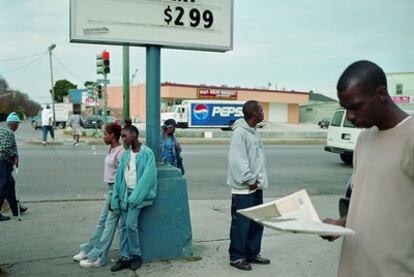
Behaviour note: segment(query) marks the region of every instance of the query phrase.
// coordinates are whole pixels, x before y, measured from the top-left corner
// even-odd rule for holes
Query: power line
[[[44,53],[44,54],[40,56],[36,59],[35,59],[32,61],[21,66],[8,70],[1,72],[0,73],[1,74],[12,72],[18,70],[22,68],[24,68],[34,63],[42,58],[46,53]]]
[[[10,61],[26,59],[38,56],[46,53],[47,51],[48,50],[40,52],[39,53],[27,56],[18,57],[12,58],[0,58],[0,62],[6,61]]]
[[[78,81],[83,82],[88,79],[85,78],[83,79],[73,73],[65,66],[61,60],[56,57],[57,56],[52,53],[53,56],[64,69],[70,74],[77,79],[78,79]]]

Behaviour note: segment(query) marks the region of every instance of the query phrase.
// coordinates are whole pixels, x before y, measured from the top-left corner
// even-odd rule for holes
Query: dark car
[[[347,215],[348,213],[349,205],[352,193],[352,185],[351,178],[350,178],[347,184],[346,189],[345,196],[340,198],[339,203],[339,213],[341,218]]]
[[[320,127],[321,128],[328,128],[330,124],[331,118],[325,117],[326,118],[321,118],[323,119],[319,121],[318,124]]]
[[[91,129],[96,127],[100,129],[101,128],[103,124],[103,120],[102,116],[90,115],[83,121],[83,128],[89,129],[87,128],[90,128]]]

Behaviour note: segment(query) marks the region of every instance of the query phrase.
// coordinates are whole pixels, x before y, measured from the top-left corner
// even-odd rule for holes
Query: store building
[[[169,83],[161,83],[161,112],[169,110],[172,105],[179,104],[184,100],[199,99],[224,100],[232,100],[245,101],[253,99],[261,102],[264,110],[265,117],[265,121],[281,123],[290,123],[295,124],[299,123],[299,105],[308,103],[309,99],[309,92],[285,91],[265,89],[257,89],[236,87],[216,86],[196,85]],[[130,114],[132,119],[139,118],[144,122],[146,118],[146,96],[145,85],[130,86]],[[123,95],[122,86],[110,86],[108,89],[108,107],[112,115],[121,116],[123,103]]]

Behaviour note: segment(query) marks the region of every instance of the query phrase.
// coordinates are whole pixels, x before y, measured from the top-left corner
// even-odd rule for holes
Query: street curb
[[[29,144],[38,145],[42,145],[42,141],[38,140],[28,139],[29,140],[25,140],[25,143]],[[47,145],[63,145],[63,142],[59,141],[54,141],[56,142],[47,142]]]

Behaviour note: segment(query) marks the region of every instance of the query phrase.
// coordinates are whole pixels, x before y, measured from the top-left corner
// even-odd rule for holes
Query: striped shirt
[[[13,131],[10,128],[6,127],[0,127],[0,160],[5,160],[9,162],[13,162],[15,157],[19,156],[18,155],[17,145]]]

